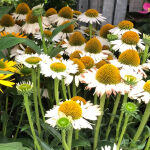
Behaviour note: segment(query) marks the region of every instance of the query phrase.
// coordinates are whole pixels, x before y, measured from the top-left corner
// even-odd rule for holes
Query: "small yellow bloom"
[[[17,70],[13,67],[16,65],[16,62],[12,61],[7,61],[9,60],[4,61],[4,59],[0,59],[0,70],[3,71],[9,71],[14,72]]]
[[[12,87],[14,87],[12,86],[16,83],[10,81],[13,81],[11,80],[4,80],[12,76],[14,74],[10,74],[4,75],[5,74],[0,74],[0,84],[5,86]],[[0,87],[0,91],[3,93],[2,89]]]

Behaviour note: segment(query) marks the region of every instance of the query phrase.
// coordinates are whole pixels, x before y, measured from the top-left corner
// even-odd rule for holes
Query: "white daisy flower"
[[[70,73],[71,74],[75,74],[77,71],[77,65],[72,62],[74,61],[69,60],[65,61],[67,60],[61,60],[54,58],[48,61],[47,62],[46,64],[41,62],[40,64],[41,68],[41,73],[46,77],[52,77],[53,79],[58,78],[60,80],[64,77],[68,77]]]
[[[94,69],[86,70],[88,71],[83,74],[82,73],[82,78],[80,80],[81,83],[83,83],[87,84],[86,89],[87,89],[95,88],[95,93],[93,94],[98,94],[96,95],[101,96],[106,93],[108,97],[109,96],[113,93],[114,94],[118,93],[118,92],[123,94],[127,91],[128,87],[123,83],[121,81],[121,77],[119,69],[117,68],[113,65],[109,64],[106,64],[104,65],[98,69]]]
[[[49,21],[54,24],[55,23],[57,23],[57,26],[61,25],[62,23],[66,21],[70,21],[70,23],[73,19],[73,12],[71,8],[69,7],[64,7],[62,8],[61,8],[59,12],[57,13],[59,14],[50,15],[49,17]]]
[[[101,150],[113,150],[117,150],[117,146],[118,145],[114,144],[113,149],[110,147],[112,146],[107,146],[101,147]],[[121,150],[123,149],[118,149]]]
[[[140,65],[140,59],[139,55],[137,51],[132,49],[129,49],[120,54],[118,60],[117,59],[111,60],[109,60],[109,62],[119,68],[122,68],[128,70],[128,69],[131,70],[135,71],[138,75],[139,74],[145,78],[146,78],[146,75],[142,68],[142,65]]]
[[[132,90],[129,94],[129,96],[131,99],[135,99],[139,101],[140,104],[141,102],[142,101],[147,104],[150,100],[150,80],[147,80],[146,82],[142,80],[137,83],[137,84]]]
[[[92,104],[88,104],[88,107],[81,105],[75,101],[71,100],[70,100],[60,103],[60,106],[54,106],[54,108],[46,112],[46,113],[45,117],[50,118],[46,120],[46,123],[50,124],[53,128],[54,127],[57,125],[57,121],[60,117],[64,116],[69,117],[71,118],[71,122],[74,129],[79,129],[79,130],[83,128],[87,128],[92,129],[92,127],[91,123],[86,119],[91,120],[97,120],[97,116],[101,115],[100,114],[100,110],[98,115],[97,110],[98,112],[98,107],[93,107],[93,105]],[[92,111],[86,111],[89,110],[94,110],[94,111],[91,116],[91,113],[88,113]],[[92,118],[89,117],[93,116],[92,117]],[[96,110],[93,109],[95,108]],[[96,113],[94,113],[95,111]]]
[[[16,56],[16,61],[20,63],[25,65],[26,67],[31,68],[33,67],[34,68],[38,67],[36,66],[39,65],[40,62],[44,63],[48,63],[46,62],[49,61],[50,58],[48,58],[50,57],[44,54],[40,54],[40,55],[36,53],[37,54],[28,54],[20,55]]]
[[[16,11],[15,13],[12,13],[12,17],[16,20],[21,21],[25,21],[26,17],[26,16],[30,10],[29,6],[27,6],[29,5],[25,3],[21,3],[17,6]]]
[[[18,33],[20,31],[21,27],[16,24],[15,23],[15,22],[11,15],[7,14],[6,14],[4,15],[3,15],[1,19],[0,24],[2,27],[3,28],[0,28],[1,31],[3,31],[11,33],[13,32]]]
[[[140,48],[142,51],[146,48],[145,47],[143,44],[142,38],[141,40],[139,36],[136,32],[132,31],[128,31],[124,33],[121,37],[121,39],[115,40],[110,42],[113,46],[112,48],[113,50],[121,52],[121,53],[128,49],[135,49],[136,51],[136,47]]]
[[[109,30],[109,32],[113,33],[111,34],[119,35],[119,36],[123,34],[128,31],[133,31],[137,33],[137,34],[141,34],[137,29],[133,28],[134,26],[134,24],[130,21],[124,20],[120,22],[117,26],[117,27],[114,28]]]
[[[94,9],[88,9],[88,10],[80,15],[79,15],[77,19],[82,22],[89,23],[91,24],[96,23],[100,24],[100,23],[105,21],[107,19],[101,15],[103,14],[98,13],[98,11]]]
[[[67,48],[65,50],[65,54],[70,56],[75,50],[82,50],[80,51],[84,50],[85,44],[85,39],[81,33],[79,32],[75,32],[70,36],[69,41],[65,39],[64,42],[65,40],[65,44],[62,45],[63,48]]]

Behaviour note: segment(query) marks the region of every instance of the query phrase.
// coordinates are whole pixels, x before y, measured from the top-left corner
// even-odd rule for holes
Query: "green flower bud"
[[[144,34],[143,35],[143,39],[144,43],[149,45],[150,47],[150,35]]]
[[[43,9],[43,5],[45,4],[42,4],[38,5],[32,8],[32,12],[34,16],[42,16],[44,10]]]
[[[137,84],[138,81],[137,78],[131,75],[125,75],[124,79],[123,77],[124,82],[128,85],[133,85]]]
[[[107,34],[107,37],[108,41],[113,41],[118,39],[118,36],[113,34]]]
[[[32,94],[30,93],[34,92],[32,91],[33,87],[33,82],[32,84],[29,80],[29,82],[25,82],[19,83],[16,85],[17,90],[19,95],[22,95],[27,94],[28,96]]]
[[[122,105],[122,112],[123,110],[125,114],[131,116],[135,116],[136,115],[138,110],[137,111],[137,106],[133,103],[131,102],[129,102]]]
[[[69,118],[65,117],[62,117],[58,119],[57,122],[57,128],[61,130],[65,130],[63,129],[68,130],[71,126],[71,122]]]

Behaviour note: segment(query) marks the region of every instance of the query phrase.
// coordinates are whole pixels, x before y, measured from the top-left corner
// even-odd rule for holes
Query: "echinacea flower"
[[[119,55],[118,60],[117,59],[111,60],[109,60],[110,63],[121,69],[132,70],[136,72],[137,74],[141,74],[141,76],[146,77],[146,75],[142,68],[144,66],[140,65],[140,57],[137,51],[132,49],[129,49],[125,51]]]
[[[137,33],[137,34],[141,34],[138,30],[134,28],[134,24],[130,21],[126,20],[122,20],[124,21],[119,22],[119,24],[115,27],[109,30],[109,32],[115,35],[118,35],[119,36],[123,34],[128,31],[133,31]]]
[[[121,77],[120,72],[118,68],[111,64],[106,64],[104,65],[98,69],[92,69],[88,70],[83,74],[82,75],[79,82],[87,84],[86,89],[96,88],[95,89],[95,94],[99,96],[102,96],[106,93],[107,96],[110,96],[112,93],[115,94],[119,92],[120,93],[124,93],[126,91],[126,87],[124,83],[121,82]]]
[[[121,53],[128,49],[135,49],[136,51],[136,47],[138,47],[143,51],[145,49],[145,45],[144,47],[142,39],[140,39],[139,34],[135,33],[137,32],[132,31],[128,31],[124,33],[121,37],[121,39],[115,40],[110,42],[113,46],[112,48],[113,50],[121,52]]]
[[[91,24],[96,23],[100,24],[100,23],[105,21],[106,18],[101,15],[103,14],[100,14],[97,10],[93,9],[88,9],[87,11],[78,16],[77,20],[82,21],[80,22],[90,23]]]
[[[150,3],[144,3],[143,6],[144,11],[139,11],[139,13],[144,14],[146,14],[150,12]]]
[[[25,65],[26,67],[31,68],[36,68],[39,64],[41,62],[45,63],[50,59],[49,56],[48,56],[44,54],[38,55],[40,54],[34,53],[36,54],[27,54],[19,55],[15,58],[17,62]]]
[[[142,80],[138,82],[136,86],[134,86],[134,87],[129,94],[129,96],[131,99],[135,99],[139,101],[140,104],[141,102],[141,101],[147,104],[150,100],[150,80],[147,80],[146,82]]]
[[[67,6],[68,7],[64,7],[59,10],[58,14],[54,14],[50,16],[49,17],[49,21],[54,24],[55,23],[57,23],[57,26],[61,25],[64,21],[72,21],[73,19],[73,12],[71,8]]]
[[[86,104],[84,104],[88,106],[84,106],[83,102],[82,105],[79,103],[73,100],[68,100],[63,102],[58,106],[54,106],[54,108],[46,112],[46,113],[45,117],[49,118],[45,122],[49,124],[53,127],[55,127],[57,124],[57,120],[62,117],[69,117],[72,125],[74,129],[79,129],[79,130],[83,128],[87,128],[92,129],[92,126],[90,122],[86,120],[97,120],[97,116],[99,116],[101,112],[97,113],[99,110],[100,109],[96,106],[94,106],[90,103]],[[91,116],[91,111],[94,110],[92,113],[92,115]]]
[[[40,63],[41,69],[41,74],[42,74],[46,77],[52,77],[54,79],[56,78],[60,80],[65,77],[68,77],[70,73],[71,75],[73,72],[73,74],[77,72],[77,65],[73,64],[73,61],[69,60],[65,61],[67,60],[61,60],[54,58],[52,58],[52,59],[46,62],[47,63],[42,63],[42,62]]]
[[[102,45],[99,40],[95,37],[93,38],[91,38],[86,44],[84,48],[83,54],[81,54],[81,57],[85,56],[89,56],[93,58],[95,63],[96,63],[102,60],[102,59],[106,59],[108,56],[107,54],[103,53],[105,51],[102,51]]]
[[[12,82],[12,80],[4,80],[12,76],[14,74],[10,74],[4,75],[5,74],[0,74],[0,84],[8,87],[14,87],[12,86],[16,83]],[[3,93],[2,89],[0,87],[0,91]]]
[[[4,59],[0,59],[0,70],[5,71],[15,72],[16,69],[15,68],[16,62],[12,61],[7,61],[9,60],[4,61]]]
[[[12,16],[8,14],[4,14],[6,15],[3,15],[0,21],[0,24],[2,27],[0,30],[3,31],[11,33],[13,32],[18,33],[20,31],[21,27],[15,24],[15,22]]]
[[[12,16],[15,20],[24,21],[25,21],[26,17],[26,16],[30,10],[29,6],[27,5],[29,4],[24,3],[20,3],[16,8],[15,14],[14,12],[12,15]]]
[[[70,53],[71,54],[76,50],[81,50],[82,51],[84,49],[85,45],[85,39],[81,33],[79,32],[75,32],[70,36],[69,41],[67,40],[65,40],[65,44],[62,45],[63,48],[67,48],[65,50],[65,54],[69,55],[70,57]]]

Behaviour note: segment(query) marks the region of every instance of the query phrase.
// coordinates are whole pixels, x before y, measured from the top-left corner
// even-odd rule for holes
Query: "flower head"
[[[139,11],[139,13],[146,14],[150,12],[150,3],[144,3],[143,6],[144,11]]]
[[[23,15],[27,14],[30,10],[29,6],[27,6],[29,5],[25,3],[21,3],[17,6],[16,11],[16,13],[19,14],[23,14]]]

